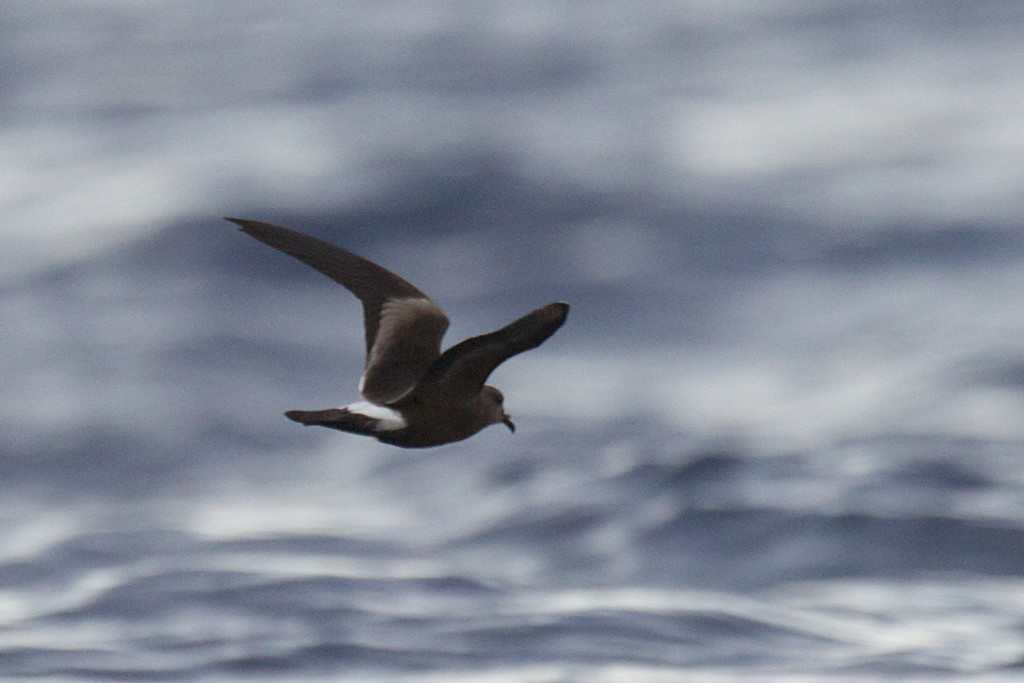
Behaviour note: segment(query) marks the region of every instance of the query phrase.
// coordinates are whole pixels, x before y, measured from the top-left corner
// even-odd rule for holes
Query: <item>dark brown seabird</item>
[[[468,339],[440,353],[440,343],[450,321],[438,305],[417,288],[389,270],[327,242],[286,228],[251,220],[226,218],[252,237],[307,264],[349,289],[363,304],[367,358],[359,389],[366,401],[324,410],[289,410],[284,415],[305,425],[318,425],[377,438],[381,442],[409,448],[434,446],[466,439],[490,424],[504,423],[514,433],[515,426],[503,407],[503,395],[497,388],[483,384],[494,369],[510,357],[540,345],[564,323],[570,306],[565,303],[552,303],[535,310],[494,332]]]

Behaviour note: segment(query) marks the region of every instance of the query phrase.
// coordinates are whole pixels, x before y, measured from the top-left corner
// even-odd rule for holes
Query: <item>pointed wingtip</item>
[[[544,307],[540,310],[550,311],[554,317],[558,319],[559,323],[559,327],[566,320],[570,307],[568,303],[562,302],[554,302]]]
[[[225,220],[235,224],[240,231],[272,246],[279,248],[276,244],[268,242],[267,236],[275,233],[288,232],[285,228],[255,220],[230,217],[224,217]]]

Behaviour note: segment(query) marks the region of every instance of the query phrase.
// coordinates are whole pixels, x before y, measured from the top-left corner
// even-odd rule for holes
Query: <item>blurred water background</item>
[[[641,681],[1019,680],[1024,671],[1024,152],[1024,6],[1014,0],[759,0],[426,2],[7,0],[0,7],[0,670],[3,680]],[[465,443],[416,452],[286,421],[283,409],[328,407],[354,400],[363,357],[359,304],[326,278],[236,232],[222,214],[269,220],[331,240],[392,268],[433,296],[454,320],[447,342],[491,330],[552,299],[572,302],[569,323],[548,343],[494,373],[520,431],[488,429]]]

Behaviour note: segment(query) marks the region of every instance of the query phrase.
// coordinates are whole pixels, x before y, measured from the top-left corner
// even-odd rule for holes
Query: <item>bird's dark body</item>
[[[450,406],[434,408],[420,404],[416,399],[387,406],[398,410],[410,425],[397,430],[375,431],[376,420],[344,408],[309,411],[294,410],[285,412],[287,417],[308,426],[314,425],[327,427],[341,431],[374,437],[384,443],[410,448],[432,447],[466,439],[490,424],[485,414],[474,415],[470,406]]]

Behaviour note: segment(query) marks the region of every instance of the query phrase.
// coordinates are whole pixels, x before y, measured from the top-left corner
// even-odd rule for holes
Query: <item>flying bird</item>
[[[252,237],[299,260],[344,286],[363,303],[366,350],[365,368],[358,388],[364,400],[339,408],[316,410],[289,410],[284,414],[293,421],[374,437],[382,442],[408,448],[430,447],[466,439],[491,424],[505,424],[513,433],[516,427],[503,406],[503,394],[496,388],[484,383],[495,368],[510,357],[539,346],[564,324],[569,308],[568,303],[554,302],[535,310],[496,331],[464,340],[441,353],[441,341],[450,321],[440,307],[425,294],[399,276],[370,261],[320,239],[268,223],[234,218],[225,218]]]

